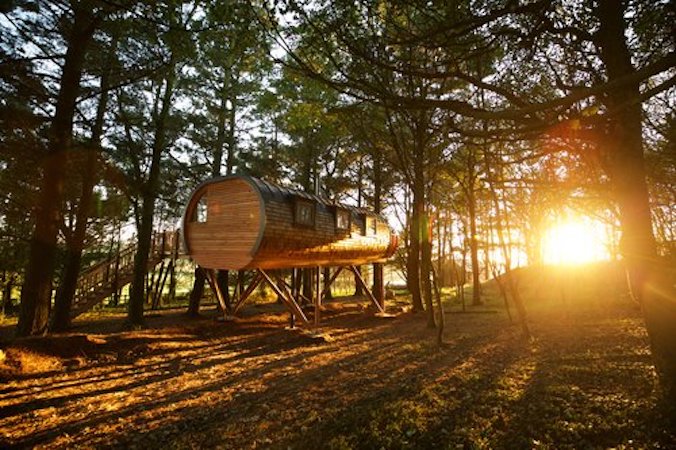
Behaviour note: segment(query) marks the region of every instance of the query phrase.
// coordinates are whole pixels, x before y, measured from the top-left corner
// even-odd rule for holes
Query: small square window
[[[207,223],[207,197],[205,193],[199,200],[193,212],[192,218],[192,222],[203,223]]]
[[[294,209],[294,221],[296,225],[315,227],[315,205],[313,201],[302,199],[296,199]]]
[[[375,236],[377,230],[376,225],[376,221],[375,217],[366,215],[364,217],[365,222],[364,233],[365,236]]]
[[[349,230],[350,226],[350,213],[347,209],[336,208],[335,213],[335,222],[336,230],[344,231],[345,230]]]

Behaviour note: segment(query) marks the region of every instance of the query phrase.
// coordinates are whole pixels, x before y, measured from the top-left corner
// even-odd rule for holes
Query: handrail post
[[[119,275],[120,262],[121,256],[121,252],[119,248],[116,254],[115,262],[114,273],[113,279],[111,284],[111,288],[117,292],[118,287]]]

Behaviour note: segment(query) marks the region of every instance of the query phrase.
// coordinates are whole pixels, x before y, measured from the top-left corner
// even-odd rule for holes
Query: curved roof
[[[212,178],[201,183],[194,189],[190,197],[191,198],[200,190],[207,185],[217,183],[229,179],[238,178],[246,181],[256,189],[264,199],[268,199],[278,201],[286,201],[296,197],[312,200],[327,207],[333,207],[337,206],[347,209],[358,214],[365,214],[375,216],[380,216],[369,209],[346,205],[332,201],[324,197],[297,190],[271,183],[267,181],[247,175],[235,174],[222,176]]]

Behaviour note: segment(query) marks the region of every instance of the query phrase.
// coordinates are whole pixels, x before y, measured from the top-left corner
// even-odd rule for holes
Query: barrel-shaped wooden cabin
[[[198,186],[191,196],[184,213],[182,230],[186,251],[196,263],[205,268],[234,270],[245,269],[271,269],[304,267],[357,265],[382,261],[393,255],[397,245],[396,237],[382,217],[367,210],[333,203],[314,195],[278,186],[252,177],[235,175],[211,179]]]

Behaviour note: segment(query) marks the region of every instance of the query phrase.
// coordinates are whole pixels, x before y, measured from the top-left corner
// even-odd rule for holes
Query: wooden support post
[[[172,257],[170,264],[169,279],[169,298],[170,303],[174,303],[176,292],[176,259]]]
[[[166,232],[162,232],[161,237],[161,249],[159,253],[161,257],[164,257],[165,256],[166,244]]]
[[[159,272],[156,277],[152,285],[151,300],[151,309],[155,310],[158,306],[159,298],[159,292],[161,291],[160,286],[162,284],[163,278],[165,274],[165,262],[163,259],[160,265]]]
[[[321,307],[322,298],[321,285],[321,269],[318,265],[314,270],[316,278],[315,280],[314,311],[314,324],[316,327],[319,326],[320,321]]]
[[[257,271],[250,284],[246,290],[242,294],[235,304],[233,308],[232,314],[235,316],[240,308],[253,292],[258,285],[263,281],[263,276]]]
[[[222,309],[225,321],[231,319],[229,308],[224,299],[223,293],[217,281],[216,275],[216,271],[213,269],[203,269],[205,273],[205,277],[207,281],[215,295]]]
[[[151,273],[150,271],[146,271],[144,278],[145,293],[145,297],[144,304],[145,304],[149,303],[152,289],[152,282]]]
[[[384,276],[384,269],[382,263],[375,263],[372,265],[373,271],[373,276],[374,280],[373,285],[374,296],[381,306],[384,311],[385,307]]]
[[[337,278],[344,268],[343,266],[338,266],[327,282],[322,293],[322,298],[326,298],[326,296],[331,287],[332,284]]]
[[[179,235],[178,231],[174,231],[172,235],[172,244],[171,260],[172,260],[170,276],[170,287],[169,291],[170,301],[173,302],[176,297],[176,267],[178,259],[179,253]]]
[[[366,284],[360,272],[355,265],[351,265],[353,266],[349,266],[350,270],[355,274],[355,278],[364,291],[371,302],[375,305],[379,312],[384,314],[385,312],[383,308],[376,299],[371,291]]]
[[[238,289],[237,298],[239,299],[243,296],[244,290],[245,271],[243,270],[238,270],[237,273],[237,284],[236,289]]]
[[[301,296],[300,290],[297,291],[297,295],[294,297],[292,293],[292,290],[288,289],[288,286],[282,276],[276,273],[274,276],[275,281],[281,292],[285,294],[288,302],[288,305],[293,311],[291,315],[292,319],[292,328],[294,325],[296,317],[300,318],[304,325],[310,323],[302,308],[296,300]]]
[[[297,298],[302,299],[309,303],[314,303],[313,299],[310,299],[303,295],[301,289],[297,289],[295,294],[294,296],[294,291],[293,286],[290,286],[283,278],[279,277],[278,276],[278,280],[288,291],[289,289],[290,294],[293,298]]]
[[[273,290],[286,304],[292,314],[301,319],[304,324],[309,324],[309,321],[300,307],[293,297],[288,291],[286,287],[286,283],[279,279],[279,277],[275,280],[263,270],[259,268],[259,271]]]
[[[232,296],[228,291],[228,304],[230,305],[235,304],[238,302],[239,298],[238,294],[239,292],[238,285],[239,281],[239,277],[235,276],[234,283],[232,291]]]
[[[111,287],[111,289],[115,290],[115,294],[113,297],[113,302],[116,307],[119,302],[119,297],[116,292],[120,289],[119,284],[119,275],[121,255],[121,248],[119,238],[117,242],[117,247],[115,257],[114,269]]]
[[[167,264],[166,269],[163,276],[161,275],[163,271],[159,272],[162,277],[161,281],[154,295],[153,302],[153,309],[157,309],[160,305],[163,290],[166,283],[166,280],[169,273],[172,270],[174,262],[171,259]],[[164,267],[164,262],[162,264]]]

